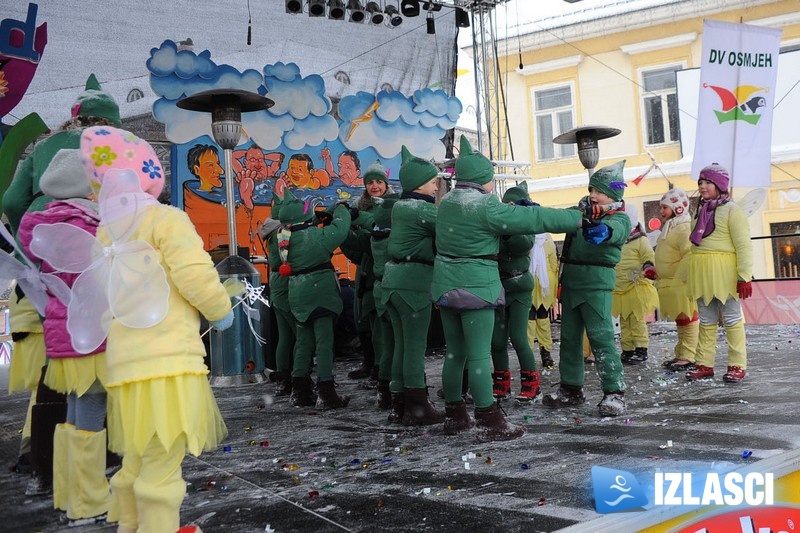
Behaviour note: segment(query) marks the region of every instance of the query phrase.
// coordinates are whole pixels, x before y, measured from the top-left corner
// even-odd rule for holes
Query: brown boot
[[[390,380],[379,379],[377,385],[376,404],[379,409],[388,409],[392,406],[392,402],[390,388]]]
[[[403,392],[390,392],[391,410],[388,416],[388,422],[393,423],[401,423],[404,415],[405,401]]]
[[[510,440],[518,438],[525,434],[525,428],[508,423],[503,413],[496,403],[486,408],[475,408],[475,414],[476,426],[482,429],[478,437],[480,441],[485,442],[504,440]]]
[[[475,423],[467,411],[465,400],[457,402],[446,402],[445,407],[445,412],[444,431],[446,435],[454,435],[474,427]]]
[[[317,389],[318,395],[315,408],[323,410],[346,407],[350,400],[350,396],[339,396],[335,389],[335,382],[332,380],[320,381],[317,382]]]
[[[445,417],[443,413],[437,411],[430,403],[427,392],[427,388],[404,388],[405,407],[402,422],[406,426],[410,426],[431,425],[440,423],[444,421]]]
[[[282,396],[286,396],[291,394],[292,388],[291,374],[288,370],[281,371],[275,371],[275,391],[274,395],[277,397]]]
[[[313,389],[313,382],[310,377],[291,377],[292,389],[289,401],[290,405],[304,407],[315,406],[317,399]]]

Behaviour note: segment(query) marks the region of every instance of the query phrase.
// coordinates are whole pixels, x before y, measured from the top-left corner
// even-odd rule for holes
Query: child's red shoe
[[[193,525],[188,525],[180,528],[177,532],[178,533],[203,533],[201,528],[199,526]]]
[[[694,381],[706,379],[712,379],[714,376],[714,372],[713,368],[701,365],[695,365],[694,370],[687,372],[686,379],[690,381]]]
[[[736,366],[728,366],[726,372],[723,377],[723,381],[729,383],[739,383],[744,379],[746,375],[746,371],[740,367]]]

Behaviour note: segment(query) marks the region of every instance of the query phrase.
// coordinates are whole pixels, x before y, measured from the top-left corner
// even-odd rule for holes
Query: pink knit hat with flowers
[[[108,126],[94,126],[83,131],[80,144],[81,160],[93,190],[98,193],[107,171],[111,169],[131,169],[137,174],[142,190],[157,199],[163,188],[164,184],[164,169],[150,144],[128,131]]]
[[[727,169],[717,163],[712,163],[712,164],[703,168],[699,174],[698,180],[704,180],[712,182],[717,188],[719,192],[724,193],[728,191],[730,181],[730,177]]]

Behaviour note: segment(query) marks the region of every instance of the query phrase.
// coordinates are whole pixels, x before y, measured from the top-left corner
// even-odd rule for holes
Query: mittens
[[[209,321],[210,325],[220,331],[227,329],[233,324],[234,316],[233,310],[231,310],[226,316],[221,319],[214,321]]]
[[[739,280],[737,283],[737,292],[741,300],[742,299],[746,299],[752,296],[752,286],[751,282]]]

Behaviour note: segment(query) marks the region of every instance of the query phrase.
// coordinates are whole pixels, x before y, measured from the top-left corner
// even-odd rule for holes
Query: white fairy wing
[[[67,331],[69,331],[73,348],[79,353],[90,353],[100,346],[107,336],[112,319],[107,292],[110,268],[107,261],[101,259],[77,278],[72,288],[72,297],[68,307]]]
[[[111,266],[108,291],[110,307],[114,317],[128,328],[147,328],[158,324],[165,318],[168,311],[168,302],[170,291],[165,272],[158,259],[156,252],[149,243],[142,241],[135,241],[117,246]]]
[[[103,257],[103,246],[96,237],[83,229],[67,223],[56,223],[52,224],[39,224],[34,227],[30,247],[32,252],[49,263],[55,270],[72,273],[81,273],[90,267],[94,262]]]
[[[110,169],[105,174],[98,201],[100,217],[103,225],[107,230],[113,243],[123,243],[128,241],[138,225],[139,216],[147,206],[158,204],[157,200],[152,196],[142,191],[137,174],[129,169]]]

